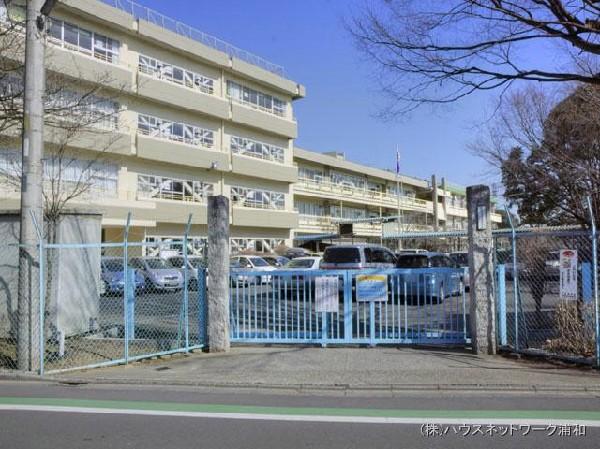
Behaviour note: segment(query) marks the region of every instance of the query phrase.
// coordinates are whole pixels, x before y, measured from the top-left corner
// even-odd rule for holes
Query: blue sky
[[[467,185],[491,180],[485,163],[467,151],[466,146],[474,137],[474,126],[489,108],[490,98],[480,94],[443,109],[422,109],[395,123],[386,123],[374,117],[385,103],[372,79],[372,70],[355,47],[341,20],[351,14],[351,8],[361,4],[362,0],[221,0],[216,1],[184,0],[137,0],[143,4],[278,64],[283,65],[289,77],[306,86],[307,96],[293,105],[300,128],[296,146],[317,151],[344,151],[348,159],[382,168],[395,169],[395,149],[398,144],[401,150],[401,172],[422,178],[428,178],[434,173],[458,184]]]

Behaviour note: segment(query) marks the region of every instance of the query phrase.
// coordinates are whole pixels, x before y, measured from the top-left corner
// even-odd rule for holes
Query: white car
[[[235,256],[230,259],[233,262],[239,264],[239,270],[244,271],[249,271],[270,272],[275,271],[278,269],[272,266],[260,256],[255,256],[250,255],[246,256]],[[271,282],[272,276],[268,275],[260,275],[260,283],[266,283]],[[238,278],[242,278],[239,275]]]
[[[316,270],[320,269],[320,266],[322,261],[322,257],[318,256],[307,256],[303,257],[300,257],[293,259],[286,264],[283,268],[285,270],[299,270],[301,271]]]

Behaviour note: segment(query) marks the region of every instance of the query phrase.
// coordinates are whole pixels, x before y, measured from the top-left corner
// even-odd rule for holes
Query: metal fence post
[[[597,232],[594,214],[592,207],[591,199],[588,195],[587,200],[587,204],[590,216],[592,247],[592,262],[594,298],[594,311],[595,329],[596,351],[596,366],[600,369],[600,330],[599,313],[598,270],[597,237]]]
[[[30,210],[32,222],[33,222],[38,240],[39,262],[39,275],[38,279],[39,283],[38,290],[39,288],[39,321],[38,319],[39,327],[38,331],[39,333],[39,373],[41,377],[44,373],[45,345],[45,318],[45,278],[44,271],[45,267],[44,262],[44,256],[43,233],[41,228],[37,221],[34,213]]]
[[[123,260],[124,282],[125,280],[123,298],[124,340],[124,355],[125,363],[128,363],[129,357],[129,302],[128,300],[130,284],[129,286],[130,277],[129,279],[128,258],[128,239],[131,217],[131,212],[128,212],[124,233],[123,252]]]
[[[498,302],[499,324],[499,338],[501,346],[507,346],[507,326],[506,303],[506,296],[505,273],[505,264],[501,264],[497,266],[498,290]]]
[[[512,218],[507,206],[505,204],[505,209],[511,230],[511,239],[512,259],[513,287],[514,311],[513,309],[514,317],[514,347],[518,352],[519,346],[518,307],[519,285],[519,276],[517,263],[516,242],[516,231],[513,223]]]
[[[188,290],[189,286],[188,252],[188,239],[191,226],[192,214],[189,214],[184,236],[183,243],[184,272],[183,306],[185,341],[185,348],[186,352],[189,352],[189,294]],[[196,279],[197,288],[199,288],[198,283],[200,268],[197,268],[198,273],[197,280]]]
[[[344,315],[344,337],[345,341],[350,342],[352,338],[353,327],[352,326],[352,275],[350,271],[346,270],[343,277],[343,293]]]

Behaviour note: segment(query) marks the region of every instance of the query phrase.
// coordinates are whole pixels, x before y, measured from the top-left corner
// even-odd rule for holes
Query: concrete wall
[[[81,249],[46,249],[46,271],[45,279],[51,279],[47,288],[46,300],[47,304],[46,329],[51,331],[60,330],[67,336],[89,331],[90,319],[98,317],[100,272],[100,247]],[[19,236],[20,218],[19,214],[2,212],[0,216],[0,252],[1,256],[0,261],[0,339],[12,336],[16,331],[17,295],[18,291],[18,250],[16,246],[10,246],[18,243]],[[101,242],[101,215],[96,213],[68,213],[61,218],[57,231],[57,241],[64,243]]]

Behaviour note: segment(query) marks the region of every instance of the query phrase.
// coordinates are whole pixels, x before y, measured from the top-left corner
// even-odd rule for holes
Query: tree
[[[532,136],[530,146],[513,148],[501,162],[501,168],[506,197],[508,201],[517,205],[520,217],[524,223],[535,224],[545,223],[553,225],[566,224],[577,224],[589,227],[589,214],[585,201],[588,195],[591,199],[594,212],[600,210],[600,119],[598,114],[600,103],[600,88],[592,86],[583,86],[578,88],[555,106],[544,120],[540,138],[536,137],[529,126],[523,126],[524,130],[530,129],[524,134]],[[600,218],[596,212],[596,226],[600,225]]]
[[[390,98],[390,105],[386,113],[392,116],[412,109],[424,103],[450,103],[474,92],[507,88],[517,80],[554,83],[574,81],[592,85],[600,85],[600,2],[592,0],[379,0],[374,2],[351,20],[348,27],[359,47],[374,64],[385,93]],[[549,47],[557,56],[559,49],[562,56],[551,62],[525,56]]]
[[[70,67],[70,76],[63,75],[60,67],[56,67],[52,62],[55,50],[54,44],[47,38],[46,64],[47,70],[45,95],[43,99],[45,139],[43,166],[43,189],[44,237],[49,244],[56,241],[58,224],[63,214],[74,202],[87,200],[98,186],[99,178],[107,164],[106,155],[120,136],[116,132],[120,109],[117,100],[123,90],[116,87],[108,91],[104,86],[110,85],[115,86],[109,71],[96,74],[93,80],[82,76],[77,67]],[[21,189],[22,172],[21,155],[17,149],[23,125],[23,59],[25,42],[23,25],[25,16],[22,6],[7,2],[0,5],[0,147],[0,194],[16,198]],[[47,315],[57,308],[52,286],[55,272],[59,267],[55,264],[56,250],[49,249],[46,253],[46,295],[45,302]],[[83,140],[91,150],[83,151],[79,145]]]

